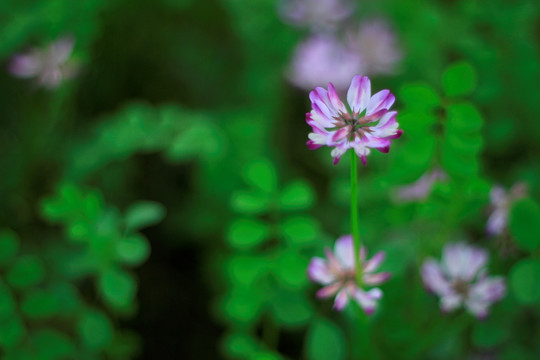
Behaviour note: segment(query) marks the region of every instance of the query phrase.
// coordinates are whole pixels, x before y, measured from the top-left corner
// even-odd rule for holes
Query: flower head
[[[334,36],[326,35],[315,35],[300,43],[295,52],[291,64],[288,70],[287,76],[290,82],[299,88],[309,90],[317,86],[322,86],[332,81],[338,90],[345,90],[349,84],[351,77],[362,69],[362,61],[359,55],[351,51]],[[335,65],[339,62],[339,66]]]
[[[429,195],[432,189],[434,184],[438,181],[447,179],[447,175],[439,168],[435,168],[434,170],[425,173],[415,182],[408,185],[397,187],[397,198],[402,201],[411,201],[422,200],[426,199]]]
[[[349,30],[347,33],[347,49],[361,57],[362,61],[362,73],[370,75],[394,73],[403,55],[398,45],[395,33],[386,20],[375,18],[364,21],[356,30]]]
[[[350,0],[288,0],[281,5],[280,9],[280,13],[285,20],[299,26],[307,26],[316,29],[332,28],[344,20],[352,14],[354,7]]]
[[[527,191],[527,186],[523,183],[515,183],[508,193],[502,186],[497,185],[493,186],[490,192],[490,199],[492,211],[486,225],[486,231],[490,236],[498,235],[502,235],[506,230],[508,220],[508,216],[512,203],[516,200],[526,195]]]
[[[441,263],[431,258],[426,260],[422,266],[421,273],[424,283],[428,290],[440,296],[440,304],[442,311],[449,312],[463,306],[472,314],[479,318],[487,317],[489,307],[505,295],[506,285],[502,276],[488,277],[486,267],[488,255],[485,250],[462,243],[453,243],[445,246]]]
[[[371,259],[367,260],[365,247],[361,249],[357,259],[355,260],[353,240],[351,235],[346,235],[341,237],[336,241],[333,253],[328,247],[325,251],[326,259],[315,257],[312,259],[308,267],[308,275],[311,280],[325,286],[317,292],[317,297],[324,298],[335,296],[334,308],[341,311],[348,303],[351,298],[355,300],[362,307],[366,313],[370,314],[374,311],[377,304],[377,300],[381,299],[383,294],[379,288],[373,288],[367,291],[358,285],[356,271],[356,264],[359,260],[362,268],[362,284],[370,286],[380,284],[389,279],[391,273],[387,272],[375,273],[385,257],[385,253],[381,251],[374,255]]]
[[[15,55],[10,64],[10,72],[14,75],[21,78],[29,78],[36,77],[39,84],[49,89],[57,88],[64,79],[70,78],[74,76],[76,72],[76,65],[74,61],[70,59],[74,44],[74,40],[69,37],[63,37],[50,44],[47,49],[31,49],[28,53]]]
[[[334,164],[338,163],[341,157],[347,150],[352,148],[361,159],[364,165],[372,147],[384,153],[388,152],[391,144],[391,139],[399,138],[402,133],[396,121],[397,111],[389,111],[396,98],[387,90],[382,90],[371,96],[371,86],[369,78],[365,76],[356,75],[352,81],[347,94],[348,107],[341,101],[332,83],[328,83],[328,90],[318,87],[309,94],[312,105],[312,111],[306,114],[306,121],[312,128],[313,132],[309,134],[308,147],[313,150],[325,145],[334,148],[331,153],[334,158]]]

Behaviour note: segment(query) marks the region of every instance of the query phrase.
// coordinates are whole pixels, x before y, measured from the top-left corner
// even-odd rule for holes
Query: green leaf
[[[8,286],[0,280],[0,322],[1,320],[10,316],[14,313],[15,309],[15,300]]]
[[[287,241],[292,245],[305,245],[310,244],[316,239],[319,234],[320,229],[318,224],[313,218],[305,216],[298,216],[296,217],[290,217],[282,223],[281,227],[284,236]]]
[[[133,234],[133,235],[122,238],[115,243],[115,248],[117,259],[123,263],[131,265],[138,265],[144,262],[148,257],[150,253],[150,247],[148,243],[147,239],[142,236],[137,234]]]
[[[75,345],[68,336],[54,329],[40,329],[33,333],[32,338],[32,345],[38,355],[40,360],[49,360],[64,359],[68,357],[72,357],[75,353],[76,349]]]
[[[524,250],[532,252],[538,248],[540,244],[540,207],[532,199],[521,199],[515,202],[510,210],[509,223],[509,229],[517,245]]]
[[[312,189],[308,183],[304,180],[297,180],[288,184],[283,190],[281,194],[280,201],[280,205],[282,209],[287,210],[299,210],[309,208],[313,205],[314,201],[315,195]]]
[[[60,311],[60,304],[59,300],[54,293],[48,291],[42,290],[37,290],[27,294],[24,299],[21,305],[21,309],[23,313],[30,318],[44,319],[52,317]]]
[[[443,74],[442,79],[443,88],[446,95],[451,96],[460,96],[472,93],[476,86],[476,74],[471,65],[465,62],[460,62],[453,64],[446,69]]]
[[[257,214],[265,212],[269,208],[271,201],[269,194],[265,193],[250,191],[238,191],[234,192],[231,198],[231,206],[233,210],[240,213],[249,214]]]
[[[134,204],[127,209],[125,218],[125,222],[127,231],[132,231],[147,227],[158,223],[162,220],[165,215],[165,208],[160,203],[148,201],[142,201]]]
[[[114,331],[111,322],[103,313],[97,310],[87,310],[80,318],[78,324],[78,333],[85,347],[91,350],[99,350],[104,348],[110,344],[113,338]]]
[[[129,274],[117,268],[111,268],[104,271],[99,278],[99,290],[104,300],[110,305],[115,308],[122,309],[126,309],[130,306],[134,299],[137,287],[137,285],[133,277]]]
[[[227,240],[231,246],[241,249],[247,249],[252,248],[262,243],[269,235],[269,226],[261,221],[245,218],[247,219],[238,219],[232,222],[227,233]]]
[[[276,190],[277,184],[277,174],[271,162],[265,159],[261,159],[252,162],[246,166],[243,174],[245,179],[247,183],[256,188],[265,192],[270,193]]]
[[[307,335],[306,343],[307,349],[307,356],[309,360],[326,360],[330,359],[335,360],[340,360],[345,358],[346,354],[346,342],[343,332],[336,326],[328,320],[318,319],[311,323],[311,327]]]
[[[223,302],[223,310],[225,315],[234,322],[244,323],[249,324],[255,322],[258,318],[261,312],[264,299],[263,295],[257,288],[251,287],[235,287],[230,289]]]
[[[12,231],[8,229],[2,229],[0,232],[0,264],[6,263],[8,261],[14,258],[18,251],[19,247],[19,240],[16,234]]]
[[[421,111],[429,110],[441,104],[441,99],[435,90],[427,84],[418,83],[416,84],[408,84],[402,87],[400,91],[400,97],[404,103],[406,103],[408,108],[413,109],[417,109]]]
[[[311,318],[313,314],[313,310],[311,305],[307,300],[305,296],[302,292],[295,291],[283,288],[278,288],[272,293],[266,295],[270,301],[270,310],[272,311],[272,315],[275,317],[275,321],[288,327],[297,327],[306,324]]]
[[[7,277],[8,282],[13,286],[17,288],[23,288],[38,284],[43,278],[45,274],[45,270],[41,261],[38,257],[31,255],[27,255],[18,259],[8,272]]]
[[[482,116],[478,109],[473,104],[466,102],[460,102],[449,106],[446,108],[447,114],[447,127],[455,130],[461,133],[479,133],[482,128],[484,121]]]
[[[141,341],[139,337],[136,333],[130,332],[123,332],[121,333],[117,332],[114,337],[112,344],[109,345],[106,351],[108,358],[118,360],[128,360],[136,358],[140,351],[141,345]]]
[[[26,329],[21,321],[18,317],[12,316],[6,320],[0,321],[0,348],[4,348],[9,349],[14,348],[23,338],[26,333]]]
[[[525,259],[514,265],[510,272],[509,278],[510,282],[510,286],[516,298],[520,303],[528,305],[540,302],[540,261],[533,259]]]
[[[492,348],[504,341],[509,335],[508,328],[500,324],[500,322],[494,321],[490,317],[482,322],[476,322],[473,329],[472,338],[473,342],[476,347],[485,348]]]
[[[267,265],[260,256],[238,255],[229,258],[226,263],[226,270],[230,280],[235,284],[246,286],[250,286],[254,284],[257,279],[263,274],[267,267]]]
[[[249,358],[251,354],[258,350],[258,345],[255,339],[247,334],[239,333],[233,333],[227,335],[224,340],[223,345],[226,352],[234,357],[244,357]]]
[[[309,260],[292,251],[285,251],[279,254],[278,254],[274,269],[275,274],[284,284],[297,289],[302,287],[308,283],[306,272],[309,262]]]

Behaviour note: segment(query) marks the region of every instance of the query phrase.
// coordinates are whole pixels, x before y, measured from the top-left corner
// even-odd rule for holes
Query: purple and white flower
[[[298,88],[307,90],[312,89],[318,86],[323,86],[332,81],[338,91],[346,90],[352,76],[357,73],[362,69],[362,60],[359,56],[346,48],[336,37],[328,35],[315,35],[310,37],[299,45],[294,54],[287,76],[290,82]]]
[[[352,14],[354,6],[350,0],[289,0],[282,3],[280,7],[280,13],[285,20],[299,26],[307,26],[316,29],[332,28],[342,22]]]
[[[446,245],[443,251],[443,257],[440,263],[432,258],[427,259],[422,266],[421,275],[426,288],[440,297],[440,305],[443,312],[449,312],[463,306],[472,314],[479,318],[485,318],[488,314],[490,306],[505,296],[506,288],[504,278],[500,276],[488,277],[486,267],[488,259],[488,253],[484,250],[461,242]]]
[[[49,45],[48,49],[40,49],[34,48],[24,54],[16,54],[13,58],[10,64],[10,72],[14,75],[21,78],[36,78],[39,84],[49,89],[53,89],[57,87],[66,79],[71,78],[76,74],[77,68],[76,62],[70,58],[74,45],[74,40],[70,37],[62,37]]]
[[[349,51],[360,56],[362,63],[362,73],[369,75],[386,74],[391,74],[395,72],[397,67],[403,56],[401,49],[398,45],[398,41],[395,33],[390,26],[388,22],[382,19],[375,18],[364,21],[356,30],[347,32],[346,43]]]
[[[491,215],[489,217],[486,226],[486,231],[488,235],[492,236],[504,234],[506,232],[509,212],[513,202],[518,199],[524,197],[527,193],[527,188],[526,184],[520,182],[513,185],[508,193],[502,186],[498,185],[493,186],[490,192],[490,201],[492,209]]]
[[[415,182],[411,184],[403,186],[398,187],[396,192],[396,196],[399,200],[404,201],[413,201],[422,200],[426,199],[429,195],[434,185],[438,181],[443,181],[447,179],[447,175],[439,168],[436,168],[433,170],[425,173]]]
[[[392,139],[399,138],[402,133],[396,121],[397,111],[389,111],[396,97],[387,90],[382,90],[372,96],[370,79],[365,76],[356,75],[352,81],[347,94],[348,107],[341,101],[333,84],[328,83],[328,90],[318,87],[309,93],[312,106],[312,112],[306,114],[306,121],[312,128],[313,132],[309,134],[308,147],[313,150],[325,145],[334,148],[330,154],[334,159],[334,164],[338,163],[342,155],[349,149],[353,149],[361,159],[363,164],[366,165],[366,158],[370,153],[370,149],[373,148],[385,153],[389,151]]]
[[[344,309],[351,299],[355,300],[363,309],[367,314],[371,314],[375,310],[378,300],[382,298],[383,293],[378,287],[369,290],[365,290],[358,284],[357,279],[356,265],[359,260],[362,270],[361,276],[363,285],[373,286],[378,285],[388,280],[391,274],[388,272],[383,272],[375,273],[385,257],[385,253],[381,251],[377,253],[370,259],[366,259],[366,250],[363,246],[359,252],[358,256],[355,260],[353,239],[351,235],[346,235],[341,237],[336,241],[333,252],[330,248],[325,249],[326,259],[315,257],[312,259],[308,267],[308,275],[311,280],[325,286],[317,292],[317,297],[322,298],[327,298],[335,295],[334,308],[339,311]]]

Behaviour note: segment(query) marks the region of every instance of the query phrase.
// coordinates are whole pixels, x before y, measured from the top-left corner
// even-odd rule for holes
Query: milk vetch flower
[[[505,295],[506,289],[504,278],[500,276],[488,277],[486,267],[489,256],[485,250],[462,243],[452,243],[445,246],[441,263],[431,258],[427,259],[422,266],[421,275],[426,288],[440,297],[440,305],[443,312],[450,312],[462,306],[470,313],[479,318],[484,318],[488,315],[490,306]]]
[[[309,93],[312,106],[312,111],[306,114],[306,121],[312,128],[313,132],[309,134],[308,147],[313,150],[325,145],[334,148],[331,153],[334,160],[334,165],[338,163],[342,155],[349,149],[354,149],[355,153],[361,158],[363,164],[366,165],[366,158],[372,148],[376,149],[384,153],[389,151],[392,139],[400,137],[402,133],[396,121],[397,112],[389,110],[395,100],[395,96],[388,90],[382,90],[371,96],[371,84],[369,78],[365,76],[355,75],[351,83],[347,95],[347,106],[341,101],[333,84],[328,83],[328,90],[318,87]]]
[[[322,298],[327,298],[335,295],[334,308],[342,311],[351,299],[355,300],[363,309],[367,314],[371,314],[375,310],[378,300],[382,298],[383,292],[378,288],[373,288],[367,291],[363,287],[364,285],[371,286],[378,285],[389,279],[391,273],[387,272],[375,273],[386,256],[383,251],[376,253],[371,259],[366,259],[366,250],[362,247],[356,260],[355,258],[353,240],[351,235],[346,235],[341,237],[336,241],[333,252],[329,248],[325,249],[326,259],[315,257],[312,259],[308,267],[308,275],[311,280],[325,286],[317,292],[317,297]],[[362,285],[358,284],[356,268],[357,260],[361,265],[361,271]]]
[[[490,192],[490,202],[492,211],[488,219],[486,226],[486,231],[488,235],[492,236],[504,234],[507,230],[508,216],[511,207],[514,201],[525,196],[527,193],[527,188],[526,184],[520,182],[513,185],[508,193],[502,186],[498,185],[493,186]]]
[[[77,68],[76,62],[70,57],[74,46],[74,40],[70,37],[62,37],[52,43],[45,49],[39,49],[35,48],[24,54],[16,54],[12,59],[10,66],[10,71],[14,76],[22,78],[36,78],[39,84],[48,89],[53,89],[59,86],[64,80],[72,77],[76,74]]]

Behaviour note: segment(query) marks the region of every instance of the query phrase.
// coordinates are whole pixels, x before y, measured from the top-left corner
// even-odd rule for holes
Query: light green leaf
[[[304,245],[311,244],[318,236],[320,231],[318,223],[314,219],[310,217],[304,216],[298,216],[296,217],[290,217],[283,222],[281,226],[283,234],[286,240],[292,245]]]
[[[233,210],[240,213],[249,214],[257,214],[265,212],[269,207],[271,200],[268,194],[259,192],[249,191],[238,191],[233,193],[231,200],[231,206]]]
[[[418,83],[416,84],[408,84],[402,87],[400,91],[400,97],[402,101],[406,103],[408,108],[417,109],[423,111],[429,110],[439,105],[440,105],[441,101],[439,96],[435,90],[427,84]]]
[[[241,249],[247,249],[252,248],[262,243],[269,235],[269,226],[261,221],[245,218],[247,219],[238,219],[232,222],[227,233],[227,240],[231,246]]]
[[[235,287],[228,292],[223,302],[223,311],[226,316],[235,322],[249,324],[255,322],[258,318],[262,309],[264,298],[262,293],[255,288],[251,287]]]
[[[23,301],[21,305],[21,310],[24,314],[30,318],[44,319],[52,317],[60,311],[60,304],[59,300],[54,293],[43,290],[36,290],[29,293],[25,296]]]
[[[158,223],[162,220],[165,215],[165,208],[160,203],[148,201],[142,201],[134,204],[127,209],[125,219],[126,228],[128,231],[132,231],[147,227]]]
[[[99,350],[104,348],[112,342],[114,330],[110,321],[102,312],[96,310],[87,310],[80,318],[78,325],[78,333],[85,347],[91,350]]]
[[[307,356],[309,360],[326,360],[330,359],[335,360],[340,360],[345,358],[346,354],[346,343],[344,334],[339,328],[329,321],[324,319],[318,319],[312,322],[311,327],[307,335],[306,343],[307,349]]]
[[[509,281],[510,279],[510,286],[517,300],[523,304],[532,304],[540,302],[540,261],[532,259],[525,259],[514,265],[510,272]]]
[[[265,159],[259,159],[261,160],[254,161],[247,165],[244,171],[244,177],[247,183],[260,190],[267,193],[273,192],[277,186],[277,174],[271,162]]]
[[[2,264],[14,258],[18,251],[19,247],[19,240],[17,236],[14,232],[9,229],[2,229],[0,232],[0,263]]]
[[[275,289],[275,292],[267,295],[270,301],[270,309],[275,319],[275,321],[287,327],[297,327],[306,324],[311,318],[313,314],[313,310],[311,305],[307,300],[302,292],[290,290],[283,288]]]
[[[229,258],[226,263],[226,271],[231,281],[235,284],[246,286],[251,286],[263,274],[267,267],[267,265],[260,256],[238,255]]]
[[[4,348],[9,349],[14,348],[23,338],[26,333],[26,329],[21,321],[18,317],[12,316],[6,320],[0,321],[0,348]]]
[[[121,309],[125,309],[129,307],[133,301],[136,293],[137,285],[133,277],[129,274],[117,268],[111,268],[104,271],[101,275],[98,283],[100,292],[104,300],[110,305],[115,308]]]
[[[308,208],[312,206],[314,202],[315,195],[312,189],[308,183],[304,180],[297,180],[288,184],[283,190],[281,194],[280,201],[281,208],[285,210],[299,210]]]
[[[75,345],[68,336],[54,329],[40,329],[33,333],[32,338],[32,345],[38,355],[40,360],[50,360],[63,359],[74,356],[76,350]]]
[[[540,245],[540,208],[537,203],[530,199],[521,199],[514,203],[511,209],[509,219],[509,229],[517,245],[524,250],[532,252],[536,250]]]
[[[146,238],[138,234],[132,234],[132,235],[122,238],[116,242],[115,247],[116,254],[118,260],[126,264],[133,265],[138,265],[144,262],[148,257],[150,253],[150,247]]]
[[[38,284],[43,278],[45,274],[45,270],[41,261],[38,257],[32,255],[28,255],[18,259],[8,272],[7,277],[8,282],[13,286],[19,288],[23,288]]]
[[[306,272],[309,262],[309,260],[292,251],[285,251],[279,254],[278,254],[274,269],[275,274],[280,280],[282,282],[292,288],[300,288],[308,283]]]
[[[14,313],[15,309],[15,300],[8,286],[0,280],[0,321],[5,318],[9,317]]]
[[[444,71],[442,78],[443,89],[446,95],[451,96],[458,96],[470,94],[476,88],[476,74],[471,65],[465,62],[459,62],[453,64]]]

